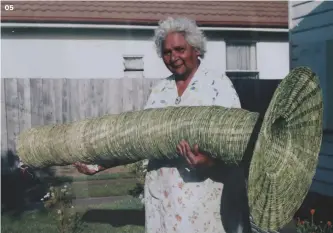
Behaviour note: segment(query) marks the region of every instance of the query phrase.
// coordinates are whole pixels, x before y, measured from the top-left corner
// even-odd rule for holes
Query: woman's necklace
[[[178,87],[176,83],[177,88],[178,96],[175,100],[175,104],[178,105],[181,101],[181,97],[184,93],[186,91],[187,87],[189,84],[191,80],[190,78],[187,82],[184,82],[180,85]]]
[[[178,105],[181,101],[181,97],[179,96],[178,96],[175,101],[175,104]]]

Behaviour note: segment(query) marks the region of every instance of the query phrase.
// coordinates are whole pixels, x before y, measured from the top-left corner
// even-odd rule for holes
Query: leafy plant
[[[55,220],[56,220],[59,233],[77,233],[82,232],[83,228],[82,222],[81,222],[79,213],[76,212],[74,207],[72,204],[73,195],[70,186],[66,184],[62,186],[51,186],[48,193],[41,199],[43,202],[45,208],[51,210],[51,215],[55,216]]]
[[[320,224],[316,224],[314,223],[314,219],[315,209],[311,209],[310,212],[311,217],[311,221],[302,220],[298,218],[297,225],[297,233],[333,233],[332,221],[328,221],[325,223],[321,222]]]
[[[136,175],[137,182],[136,187],[129,191],[129,194],[135,197],[137,197],[141,199],[142,201],[144,192],[144,186],[145,178],[147,171],[148,160],[143,160],[141,161],[127,165],[128,169],[129,167],[130,172]]]

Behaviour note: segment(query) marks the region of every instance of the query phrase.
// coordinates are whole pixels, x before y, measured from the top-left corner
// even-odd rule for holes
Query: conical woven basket
[[[216,106],[201,106],[199,107],[170,107],[162,109],[150,109],[107,116],[60,125],[50,125],[33,128],[20,134],[18,140],[18,154],[23,162],[32,167],[59,166],[71,164],[75,162],[93,163],[106,162],[111,166],[126,164],[144,159],[163,158],[176,158],[175,149],[180,140],[185,139],[192,145],[198,143],[201,149],[208,152],[212,156],[220,159],[227,163],[238,164],[243,161],[244,156],[259,120],[259,114],[241,109],[233,109]],[[316,167],[322,136],[322,98],[318,79],[312,71],[304,67],[299,67],[290,72],[277,89],[264,118],[250,163],[248,190],[250,211],[254,221],[261,229],[275,230],[280,228],[290,220],[301,204],[310,186]]]
[[[322,138],[322,130],[323,110],[322,93],[319,84],[319,79],[309,68],[301,67],[293,70],[280,84],[275,92],[265,115],[254,151],[250,167],[248,185],[249,204],[254,222],[264,230],[276,230],[288,223],[302,203],[310,187],[316,169]]]

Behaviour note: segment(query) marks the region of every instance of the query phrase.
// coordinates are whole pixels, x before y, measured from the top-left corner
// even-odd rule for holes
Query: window
[[[256,43],[254,42],[234,41],[236,42],[226,42],[226,74],[229,78],[234,79],[259,79],[259,73],[257,69]]]
[[[124,74],[125,78],[143,78],[144,65],[143,62],[143,56],[141,55],[125,55],[123,56],[124,60]]]

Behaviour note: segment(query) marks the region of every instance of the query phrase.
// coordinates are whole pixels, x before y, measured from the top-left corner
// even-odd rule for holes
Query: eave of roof
[[[243,1],[239,2],[235,1],[220,1],[214,2],[208,1],[192,2],[168,2],[164,1],[144,2],[92,1],[88,2],[68,1],[37,1],[11,2],[7,1],[2,4],[11,4],[16,8],[12,11],[5,11],[3,6],[1,22],[36,23],[63,23],[90,24],[145,25],[157,25],[158,21],[169,16],[186,16],[196,20],[199,26],[230,27],[251,27],[288,28],[288,9],[287,2],[281,1]]]

